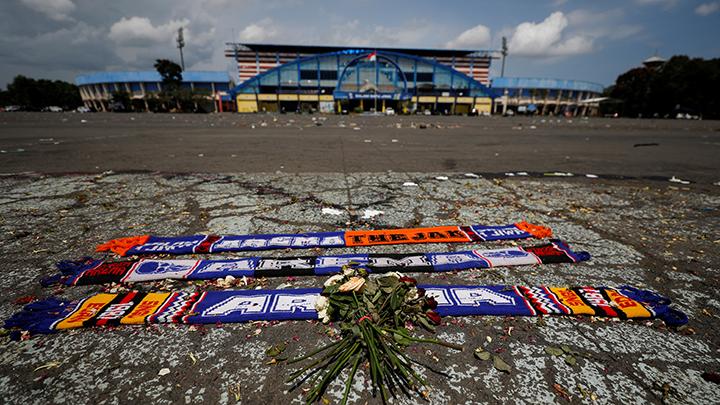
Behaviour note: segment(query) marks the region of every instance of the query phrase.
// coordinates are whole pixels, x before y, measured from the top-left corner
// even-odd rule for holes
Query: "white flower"
[[[319,311],[318,312],[318,319],[320,319],[322,323],[327,323],[331,320],[330,319],[329,315],[326,309],[325,310]]]
[[[327,287],[334,285],[341,281],[344,277],[343,275],[338,274],[331,277],[327,280],[325,281],[324,286]]]
[[[315,308],[318,312],[322,311],[326,311],[329,306],[329,299],[325,296],[320,295],[316,300],[315,303]]]
[[[415,300],[419,297],[417,289],[418,288],[411,288],[406,295],[405,300],[407,302]]]

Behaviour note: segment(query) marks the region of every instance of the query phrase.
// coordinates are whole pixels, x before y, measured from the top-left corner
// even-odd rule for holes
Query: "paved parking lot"
[[[717,148],[717,122],[668,122],[664,128],[652,129],[653,121],[589,120],[587,124],[554,123],[552,128],[583,124],[579,137],[602,138],[629,145],[615,156],[608,152],[589,150],[587,160],[557,158],[586,140],[568,139],[542,157],[525,160],[513,148],[527,151],[535,140],[545,145],[570,137],[527,120],[432,118],[444,128],[406,128],[411,119],[404,116],[401,128],[389,126],[401,118],[330,117],[320,126],[268,128],[274,120],[299,119],[294,116],[186,116],[193,124],[168,125],[171,116],[134,116],[43,114],[37,120],[58,120],[34,128],[20,118],[7,119],[0,130],[1,165],[0,232],[4,270],[0,282],[0,319],[22,308],[16,301],[26,296],[79,298],[100,290],[98,286],[44,290],[37,281],[54,273],[54,262],[93,254],[93,246],[108,239],[135,234],[260,233],[463,224],[503,224],[524,220],[553,227],[556,236],[593,255],[592,261],[575,265],[528,266],[418,276],[419,282],[440,284],[611,285],[629,284],[654,290],[667,296],[690,317],[690,324],[678,330],[667,329],[660,321],[618,321],[595,318],[542,318],[469,317],[446,320],[436,336],[465,346],[463,353],[431,346],[410,348],[416,358],[446,375],[423,371],[431,383],[430,403],[718,403],[720,388],[706,373],[720,373],[720,300],[716,299],[720,276],[719,195],[717,162],[705,156]],[[264,350],[279,342],[288,342],[287,355],[302,354],[328,341],[332,329],[313,322],[281,322],[194,327],[171,325],[75,330],[13,343],[4,337],[0,349],[0,393],[5,403],[301,403],[302,390],[289,391],[283,379],[298,367],[269,364]],[[522,125],[523,129],[507,129],[507,142],[495,133],[496,146],[468,148],[482,125]],[[353,251],[394,252],[462,250],[478,245],[408,245],[362,248]],[[471,354],[479,345],[499,355],[513,368],[509,374],[500,372]],[[361,371],[351,393],[352,403],[381,402],[367,393],[368,375]],[[541,176],[547,170],[637,176],[633,179]],[[191,290],[217,288],[210,283],[169,282],[135,287]],[[320,286],[321,278],[268,279],[268,287],[290,284],[290,288]],[[564,345],[581,354],[574,366],[545,352],[546,347]],[[164,145],[174,133],[219,141]],[[342,396],[342,385],[334,384],[326,396],[332,404]],[[498,153],[509,158],[495,160],[471,159],[472,153],[491,159]],[[694,181],[689,185],[666,180],[672,175]],[[132,172],[130,168],[143,160],[149,166],[133,168],[160,172]],[[338,126],[340,122],[364,125],[360,131]],[[661,145],[633,147],[640,139]],[[684,146],[698,155],[680,158]],[[621,126],[618,133],[602,128],[607,124]],[[465,151],[449,140],[465,139]],[[284,166],[274,158],[294,155]],[[72,120],[87,117],[88,123],[67,124]],[[537,177],[519,175],[524,171],[538,171]],[[488,247],[508,246],[508,242],[483,244]],[[275,251],[264,254],[281,257],[287,252]],[[330,249],[316,252],[339,253],[348,250]],[[363,219],[368,210],[382,213]],[[252,141],[266,146],[253,150]],[[683,133],[683,125],[698,126]],[[415,403],[400,398],[393,403]],[[157,375],[165,367],[170,374]]]

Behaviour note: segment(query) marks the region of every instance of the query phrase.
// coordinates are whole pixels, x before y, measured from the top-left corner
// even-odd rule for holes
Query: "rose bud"
[[[402,282],[414,284],[417,284],[417,281],[413,278],[405,276],[399,278],[399,281]]]
[[[426,312],[426,315],[430,321],[437,325],[440,325],[441,321],[441,317],[440,316],[437,312],[430,310]]]

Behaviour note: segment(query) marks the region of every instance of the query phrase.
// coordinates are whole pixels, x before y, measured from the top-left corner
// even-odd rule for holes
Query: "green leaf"
[[[322,295],[330,295],[336,293],[338,290],[340,285],[341,284],[337,283],[330,286],[324,287],[323,292],[322,290]]]
[[[279,343],[279,344],[271,346],[270,348],[266,350],[266,355],[270,357],[275,357],[282,353],[286,348],[288,346],[284,343]]]
[[[493,364],[494,368],[501,372],[503,372],[510,373],[511,369],[511,368],[503,359],[498,356],[494,355],[496,356],[493,356]]]
[[[561,345],[560,348],[561,348],[563,352],[568,353],[572,353],[572,352],[571,348],[567,345]]]
[[[378,292],[378,288],[376,284],[374,283],[369,283],[367,281],[364,287],[364,294],[368,297],[373,297]]]
[[[418,320],[421,325],[422,326],[429,331],[434,332],[435,330],[435,326],[430,323],[425,316],[421,316],[416,319]]]
[[[491,357],[491,353],[490,353],[486,351],[481,347],[479,347],[475,349],[474,354],[475,357],[480,360],[485,361],[489,360]]]
[[[565,356],[565,359],[564,359],[567,364],[571,366],[575,366],[577,362],[575,357],[569,354]]]
[[[399,333],[394,332],[393,335],[394,340],[400,345],[405,346],[409,346],[412,342],[408,337],[403,335]]]
[[[549,346],[544,349],[547,354],[554,356],[560,356],[564,354],[564,352],[561,348],[553,347],[549,347]]]

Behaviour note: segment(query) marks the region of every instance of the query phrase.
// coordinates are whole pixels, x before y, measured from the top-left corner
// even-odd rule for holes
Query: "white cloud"
[[[645,6],[658,6],[664,9],[669,9],[673,7],[677,4],[679,0],[635,0],[635,3]]]
[[[172,41],[176,34],[178,28],[188,25],[189,20],[185,19],[179,20],[172,20],[165,24],[154,26],[148,18],[134,16],[129,18],[123,18],[111,26],[108,36],[109,38],[120,45],[140,47],[150,46],[159,43]]]
[[[526,22],[517,25],[509,42],[509,49],[511,54],[525,56],[561,56],[581,54],[589,52],[593,49],[593,39],[589,36],[579,34],[570,36],[563,34],[568,25],[568,18],[561,12],[554,12],[540,23]]]
[[[712,2],[700,4],[695,10],[695,13],[701,16],[707,16],[716,12],[720,9],[720,1],[716,1]]]
[[[272,19],[266,18],[262,20],[247,26],[240,32],[238,37],[240,41],[255,42],[264,42],[279,37],[279,32],[277,26]]]
[[[76,7],[74,3],[70,0],[21,0],[21,3],[30,8],[45,15],[50,18],[57,21],[69,21],[73,19],[69,15]]]
[[[480,24],[463,32],[457,37],[445,43],[447,48],[465,49],[480,49],[489,47],[491,42],[490,28]]]

